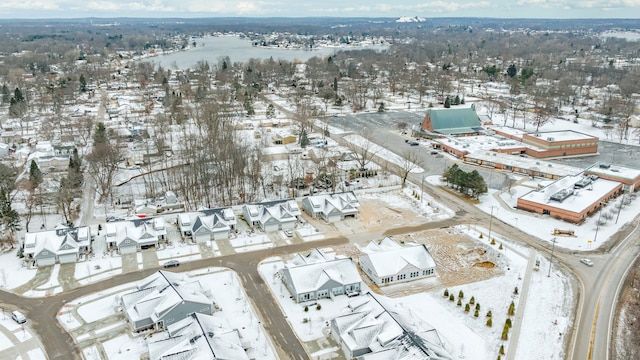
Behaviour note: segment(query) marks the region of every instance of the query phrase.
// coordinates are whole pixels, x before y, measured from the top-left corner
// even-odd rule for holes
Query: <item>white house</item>
[[[156,217],[154,218],[145,218],[107,223],[105,227],[106,233],[105,239],[107,248],[116,248],[120,254],[133,253],[139,250],[148,248],[157,247],[159,240],[166,239],[166,224],[163,217]]]
[[[27,262],[32,261],[38,266],[49,266],[58,263],[73,263],[78,261],[80,255],[90,251],[91,234],[89,226],[72,228],[61,226],[54,230],[26,233],[24,237],[24,255]]]
[[[237,220],[232,208],[217,208],[215,209],[208,209],[193,213],[183,213],[178,215],[178,224],[182,237],[188,237],[192,236],[197,243],[202,243],[213,240],[229,239],[231,231],[235,231],[237,227]]]
[[[147,340],[150,360],[181,359],[221,359],[250,360],[245,350],[250,347],[250,342],[243,339],[237,328],[233,329],[225,319],[198,313],[194,313],[166,327],[168,331],[155,334]]]
[[[296,302],[303,302],[345,294],[355,294],[359,293],[362,287],[362,281],[355,265],[350,258],[336,258],[334,255],[314,249],[311,253],[305,256],[298,254],[295,255],[292,261],[288,262],[281,271],[283,281],[287,288],[291,293]]]
[[[425,244],[406,244],[403,246],[386,236],[381,242],[371,241],[367,246],[362,249],[363,253],[359,258],[360,268],[379,286],[409,281],[435,276],[435,272],[436,264]]]
[[[209,293],[205,291],[199,281],[190,279],[186,275],[163,271],[159,271],[136,283],[136,290],[122,295],[120,299],[120,304],[134,331],[139,331],[152,328],[163,329],[195,313],[211,315],[214,311],[214,303]]]
[[[455,349],[449,349],[436,329],[424,327],[426,322],[416,320],[412,312],[404,306],[398,307],[390,303],[386,304],[388,300],[368,293],[349,303],[342,315],[331,320],[331,335],[340,345],[347,359],[372,360],[413,360],[417,359],[426,360],[454,360],[450,352]]]
[[[328,222],[334,222],[342,220],[348,217],[355,217],[358,213],[359,202],[353,192],[342,192],[344,193],[324,194],[304,197],[302,200],[302,209],[314,218],[321,218]]]
[[[300,214],[300,210],[294,200],[284,200],[282,201],[266,202],[255,204],[245,204],[242,209],[243,219],[252,227],[257,227],[266,232],[272,232],[280,230],[290,229],[294,228],[298,220]]]

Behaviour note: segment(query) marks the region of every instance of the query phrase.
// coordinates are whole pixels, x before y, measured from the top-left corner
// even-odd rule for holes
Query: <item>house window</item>
[[[397,280],[402,280],[406,279],[406,274],[399,274],[401,275],[397,275]]]

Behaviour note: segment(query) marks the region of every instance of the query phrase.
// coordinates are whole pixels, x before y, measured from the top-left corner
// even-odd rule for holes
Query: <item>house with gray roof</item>
[[[358,213],[359,202],[353,191],[329,194],[323,194],[304,197],[302,200],[302,209],[314,218],[321,218],[328,222],[335,222],[343,220],[347,217],[356,217]]]
[[[245,204],[242,209],[243,219],[252,227],[257,227],[263,231],[268,232],[274,232],[280,230],[293,229],[297,222],[300,211],[295,200],[284,200],[286,201],[267,202],[252,204]]]
[[[469,135],[475,135],[483,131],[478,115],[476,113],[474,105],[470,107],[442,108],[432,108],[428,109],[421,126],[421,131],[435,136],[444,135],[462,136]]]
[[[146,248],[157,248],[159,240],[166,240],[166,224],[163,217],[156,217],[152,218],[145,218],[106,223],[105,228],[106,232],[105,241],[108,249],[117,249],[120,254],[133,253]]]
[[[426,322],[420,321],[415,321],[415,314],[404,306],[398,307],[393,305],[390,300],[368,293],[349,303],[342,315],[331,320],[331,337],[340,344],[346,359],[373,360],[452,360],[451,350],[447,346],[435,328],[426,327]]]
[[[436,264],[425,244],[408,244],[400,245],[388,236],[379,242],[371,241],[367,246],[362,249],[363,253],[359,258],[359,264],[363,271],[373,280],[376,285],[381,286],[403,282],[411,281],[435,276]]]
[[[250,342],[243,338],[237,328],[233,329],[225,319],[198,313],[194,313],[168,326],[166,332],[158,333],[147,339],[150,360],[180,359],[185,360],[219,359],[249,360],[246,350],[250,347]]]
[[[281,276],[285,285],[292,295],[294,300],[298,303],[336,296],[344,294],[355,294],[359,293],[362,287],[362,281],[355,265],[351,258],[337,258],[335,255],[315,249],[309,254],[305,256],[298,254],[294,256],[293,260],[287,263],[281,271]]]
[[[50,266],[59,263],[72,263],[77,262],[81,254],[87,254],[90,250],[91,234],[89,226],[71,228],[64,226],[60,226],[53,230],[26,233],[24,237],[24,255],[27,263],[32,262],[38,266]]]
[[[134,291],[121,295],[120,304],[134,331],[140,331],[153,328],[162,329],[183,319],[193,313],[212,315],[214,311],[214,303],[210,295],[202,286],[199,281],[189,279],[186,275],[163,271],[159,271],[138,282]]]
[[[183,237],[187,237],[191,236],[198,243],[205,243],[211,240],[220,240],[230,238],[231,231],[235,231],[237,223],[235,215],[231,208],[205,209],[196,213],[184,213],[178,215],[178,224]]]

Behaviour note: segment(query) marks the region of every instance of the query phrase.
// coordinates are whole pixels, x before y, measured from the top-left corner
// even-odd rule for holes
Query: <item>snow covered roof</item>
[[[156,360],[172,358],[187,359],[236,359],[240,360],[249,359],[245,351],[237,329],[232,329],[226,320],[207,315],[195,313],[188,317],[168,326],[167,332],[156,335],[148,340],[150,360]]]
[[[69,228],[65,226],[52,230],[37,232],[29,232],[24,235],[24,254],[27,255],[35,256],[44,250],[47,250],[54,254],[60,255],[79,252],[81,246],[89,246],[90,230],[88,227]]]
[[[108,237],[114,237],[113,241],[119,246],[123,242],[126,240],[130,240],[142,243],[156,242],[159,236],[166,234],[166,228],[164,220],[165,219],[155,220],[159,218],[149,218],[145,219],[140,219],[107,223],[105,229]]]
[[[321,262],[300,264],[290,263],[286,264],[283,270],[291,280],[291,284],[297,294],[305,293],[315,291],[331,280],[344,285],[358,283],[362,281],[355,265],[350,258],[343,258]]]
[[[373,270],[377,276],[382,277],[398,274],[408,267],[412,267],[419,270],[434,268],[436,264],[429,252],[425,244],[409,244],[402,246],[391,239],[387,237],[379,243],[372,241],[363,249],[364,254],[361,255],[361,259],[368,258]]]
[[[348,348],[350,353],[357,349],[361,358],[371,360],[406,360],[453,359],[451,355],[445,350],[439,336],[432,336],[436,330],[417,327],[422,326],[422,322],[410,321],[413,317],[410,309],[396,306],[392,307],[384,301],[371,293],[367,293],[357,299],[358,305],[346,307],[352,312],[337,317],[331,320],[332,326],[341,339],[341,343]],[[408,326],[411,322],[419,325]],[[421,336],[426,333],[431,336]]]
[[[470,153],[464,156],[467,159],[471,159],[480,160],[484,162],[488,162],[505,165],[524,170],[529,170],[552,175],[559,177],[562,177],[580,174],[583,170],[579,168],[571,166],[527,157],[527,158],[502,153],[479,151]]]
[[[636,169],[616,164],[612,164],[599,162],[594,164],[585,170],[586,173],[609,177],[623,180],[636,181],[640,176],[640,169]]]
[[[542,189],[538,190],[534,190],[518,198],[541,204],[548,204],[548,206],[576,213],[581,213],[600,199],[616,189],[622,186],[620,182],[603,179],[595,179],[586,186],[578,188],[574,185],[584,179],[586,175],[581,174],[574,176],[567,176],[554,182]]]
[[[121,299],[123,305],[123,309],[132,322],[142,319],[152,319],[154,322],[161,318],[170,310],[187,302],[204,304],[208,305],[212,304],[212,300],[206,295],[199,281],[195,280],[191,280],[181,275],[165,271],[159,271],[137,283],[137,290],[123,295]]]

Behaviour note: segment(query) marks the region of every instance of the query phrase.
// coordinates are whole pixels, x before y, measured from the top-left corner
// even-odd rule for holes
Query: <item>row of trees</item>
[[[474,170],[467,172],[459,168],[457,164],[455,164],[447,168],[446,168],[442,176],[446,181],[449,186],[452,186],[462,193],[469,196],[477,199],[482,194],[487,193],[487,185],[484,179],[477,170]]]

